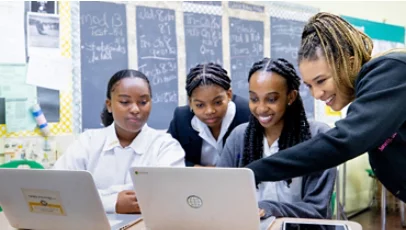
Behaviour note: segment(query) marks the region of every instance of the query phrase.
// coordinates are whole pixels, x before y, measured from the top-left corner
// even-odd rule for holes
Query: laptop
[[[205,230],[209,229],[256,230],[260,229],[260,220],[253,172],[245,168],[201,168],[185,167],[181,168],[177,167],[131,167],[130,171],[138,201],[141,209],[146,229],[157,230],[165,229],[166,230]]]
[[[141,219],[141,215],[106,215],[102,203],[91,174],[86,171],[50,170],[26,169],[8,169],[0,168],[0,205],[11,226],[15,228],[32,229],[53,229],[70,230],[74,229],[93,230],[115,230],[124,229],[134,224]]]

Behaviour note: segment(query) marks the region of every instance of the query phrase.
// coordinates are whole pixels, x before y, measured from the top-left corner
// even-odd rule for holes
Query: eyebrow
[[[224,97],[223,95],[219,95],[215,97],[212,101],[216,101],[214,100],[220,99]],[[200,102],[204,102],[198,99],[193,99],[193,101]]]
[[[266,95],[276,94],[278,95],[281,93],[277,92],[268,92]],[[255,92],[251,91],[248,92],[250,93],[257,94]]]

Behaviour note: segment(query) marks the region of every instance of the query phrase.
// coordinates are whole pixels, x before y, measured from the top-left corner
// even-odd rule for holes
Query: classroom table
[[[362,230],[362,226],[359,224],[355,222],[350,221],[334,220],[323,220],[305,219],[301,219],[301,221],[306,222],[312,222],[316,221],[319,223],[346,223],[351,229],[352,230]],[[10,226],[2,211],[1,213],[0,211],[0,229],[3,230],[14,230],[14,228]],[[282,224],[284,220],[299,220],[295,218],[277,218],[273,223],[270,228],[270,230],[280,230],[281,228],[281,224]],[[129,230],[145,230],[145,227],[142,221],[137,224],[129,228]]]

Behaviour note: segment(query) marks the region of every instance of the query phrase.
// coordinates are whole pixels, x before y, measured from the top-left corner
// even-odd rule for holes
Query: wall
[[[406,9],[406,2],[402,1],[355,1],[351,2],[347,1],[292,1],[295,3],[319,8],[320,11],[324,11],[342,15],[355,17],[378,22],[383,22],[388,24],[392,24],[400,26],[406,26],[406,14],[404,14],[404,9]],[[368,156],[366,154],[347,163],[345,211],[348,212],[354,211],[368,206],[373,191],[371,191],[372,180],[368,176],[364,169],[369,168]]]

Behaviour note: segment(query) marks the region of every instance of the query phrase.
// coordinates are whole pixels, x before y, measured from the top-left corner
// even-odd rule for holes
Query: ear
[[[106,105],[107,111],[110,113],[112,113],[111,104],[111,100],[110,99],[106,99],[105,103]]]
[[[233,93],[232,92],[232,88],[229,89],[229,91],[228,89],[226,93],[229,100],[230,102],[232,99]]]
[[[288,95],[288,105],[292,105],[293,103],[296,99],[298,95],[298,91],[296,90],[292,90]]]

